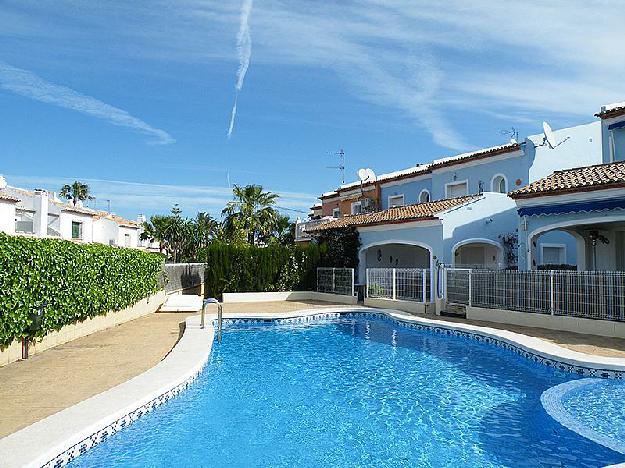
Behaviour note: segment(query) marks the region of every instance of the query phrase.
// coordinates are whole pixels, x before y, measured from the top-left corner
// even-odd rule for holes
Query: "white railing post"
[[[472,271],[473,270],[469,269],[468,280],[468,306],[471,307],[472,305]]]
[[[394,267],[392,270],[392,299],[395,300],[396,300],[396,270]]]
[[[332,291],[333,293],[336,292],[335,283],[335,269],[333,266],[332,271]]]
[[[368,298],[369,288],[369,270],[370,269],[366,268],[366,285],[365,294],[365,298]]]
[[[426,275],[428,270],[426,269],[422,269],[422,302],[425,303],[427,302],[426,290],[427,288],[427,280]]]
[[[550,270],[550,314],[554,316],[555,310],[555,298],[554,293],[555,295],[554,286],[554,270]]]
[[[351,295],[353,298],[355,291],[355,286],[354,281],[355,283],[354,276],[354,270],[352,267],[351,272]]]

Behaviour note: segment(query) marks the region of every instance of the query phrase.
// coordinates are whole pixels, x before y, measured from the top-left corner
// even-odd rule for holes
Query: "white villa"
[[[410,267],[434,270],[436,265],[498,269],[516,266],[520,269],[561,268],[625,270],[625,162],[625,102],[602,107],[594,122],[551,132],[532,135],[519,142],[513,140],[506,144],[445,158],[380,176],[373,180],[349,183],[320,196],[321,206],[316,205],[310,220],[297,224],[297,241],[308,241],[315,232],[352,226],[358,230],[361,240],[359,280],[363,282],[366,269],[376,267]]]
[[[147,242],[140,240],[142,224],[145,219],[141,214],[136,221],[128,220],[114,214],[95,210],[61,201],[55,194],[42,190],[27,190],[7,185],[5,179],[0,176],[0,231],[8,234],[29,236],[41,238],[60,238],[82,243],[94,243],[134,248],[148,248]]]

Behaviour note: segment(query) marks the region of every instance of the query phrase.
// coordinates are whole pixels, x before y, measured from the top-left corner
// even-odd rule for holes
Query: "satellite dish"
[[[365,182],[367,180],[368,174],[366,169],[362,168],[357,171],[357,173],[359,178],[361,182]]]
[[[373,170],[369,168],[367,168],[366,171],[368,178],[368,180],[372,182],[376,180],[376,176]]]
[[[0,174],[0,190],[5,189],[7,186],[8,185],[6,179],[2,176]]]
[[[543,122],[544,137],[544,141],[548,144],[551,149],[553,149],[559,145],[556,140],[556,137],[551,127],[547,122]]]

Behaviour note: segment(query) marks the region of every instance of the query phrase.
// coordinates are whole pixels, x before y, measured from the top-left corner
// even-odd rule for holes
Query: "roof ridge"
[[[571,172],[571,171],[587,169],[599,167],[603,166],[607,166],[624,165],[625,161],[612,161],[614,162],[605,163],[601,163],[585,166],[579,166],[571,168],[565,169],[561,169],[553,172],[552,174],[561,173]],[[550,176],[547,176],[543,178],[546,178]],[[538,179],[541,180],[543,179]]]

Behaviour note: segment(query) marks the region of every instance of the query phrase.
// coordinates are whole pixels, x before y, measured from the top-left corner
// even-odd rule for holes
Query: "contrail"
[[[235,86],[235,101],[233,105],[228,133],[227,135],[230,139],[234,126],[237,107],[238,93],[242,90],[245,77],[249,66],[251,55],[251,49],[252,45],[249,24],[249,18],[252,10],[253,0],[244,0],[241,9],[239,30],[237,36],[237,48],[239,59],[239,67],[237,71],[237,80]]]
[[[235,97],[235,102],[232,109],[231,117],[228,132],[228,137],[229,139],[231,135],[234,127],[234,123],[236,115],[237,107],[237,97]]]
[[[176,141],[165,131],[150,125],[122,109],[110,105],[90,96],[82,94],[65,86],[48,82],[29,71],[12,66],[6,62],[0,61],[0,88],[34,100],[72,110],[101,119],[115,125],[128,128],[151,137],[151,143],[161,145],[171,144]]]

